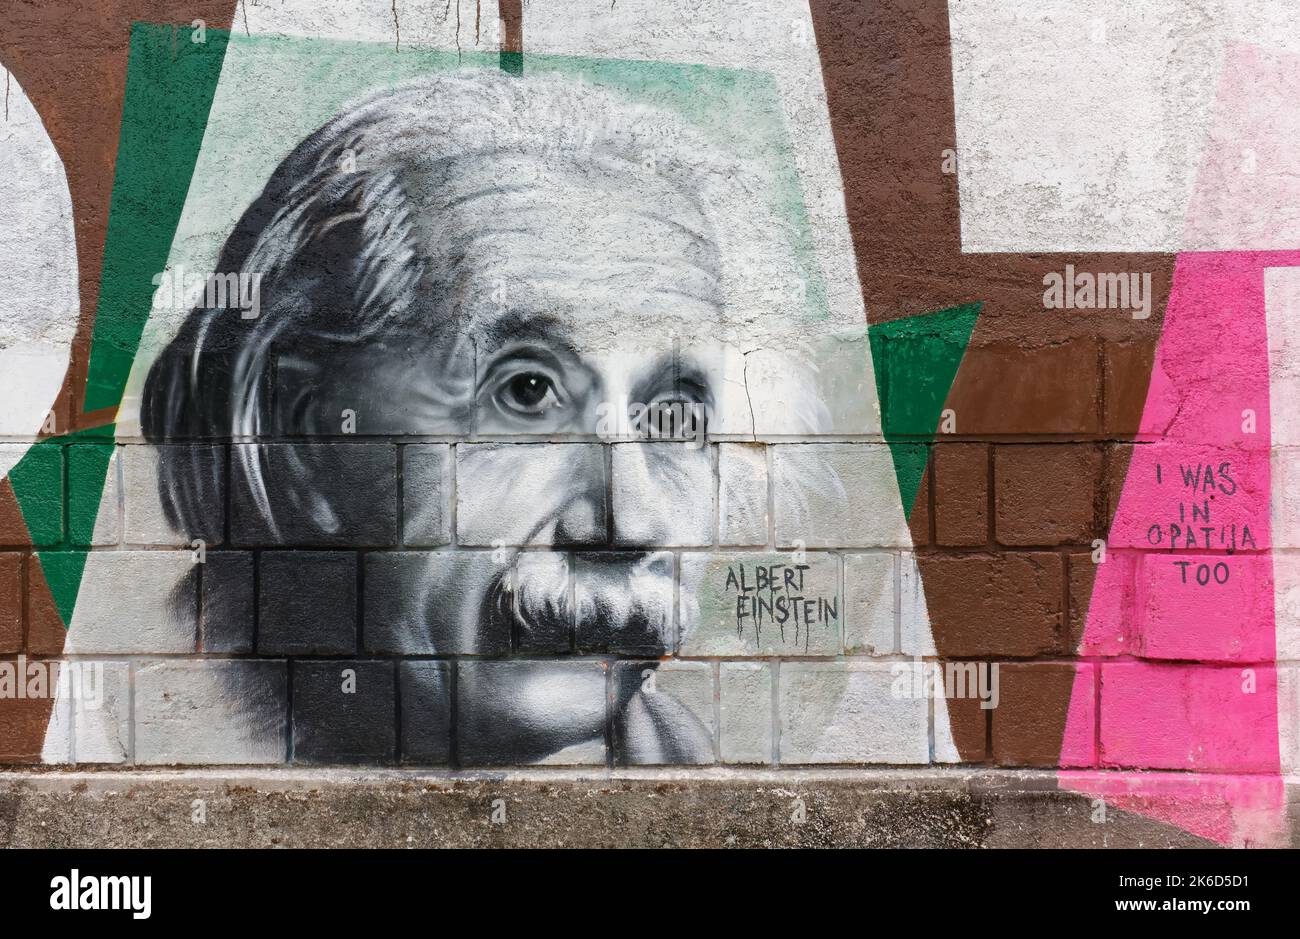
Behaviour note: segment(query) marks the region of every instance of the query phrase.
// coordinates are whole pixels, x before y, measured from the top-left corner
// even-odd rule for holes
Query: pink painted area
[[[1101,696],[1100,742],[1103,763],[1121,767],[1237,773],[1278,773],[1277,725],[1276,720],[1277,683],[1275,668],[1266,665],[1252,668],[1244,675],[1241,668],[1125,661],[1105,665]]]
[[[1268,347],[1264,302],[1264,267],[1300,264],[1300,252],[1239,252],[1179,255],[1140,433],[1151,444],[1135,446],[1109,540],[1115,555],[1099,568],[1080,651],[1086,655],[1126,655],[1171,660],[1159,664],[1129,659],[1101,663],[1100,729],[1093,724],[1090,682],[1077,680],[1063,742],[1062,765],[1078,764],[1099,735],[1099,766],[1219,771],[1233,776],[1209,798],[1203,780],[1165,789],[1159,802],[1161,819],[1225,844],[1259,839],[1265,829],[1278,831],[1284,823],[1278,740],[1274,615],[1271,570]],[[1152,804],[1139,776],[1117,787],[1096,775],[1061,773],[1062,785],[1107,799],[1121,794],[1131,807]],[[1204,533],[1188,548],[1181,534],[1190,502],[1203,508],[1209,499],[1209,523],[1215,530],[1236,525],[1238,544],[1230,556],[1225,533],[1206,555]],[[1183,583],[1176,561],[1201,562],[1227,563],[1230,574],[1226,584]],[[1131,563],[1113,563],[1143,547],[1136,591],[1127,586]],[[1243,411],[1254,412],[1254,434],[1243,430]],[[1248,525],[1255,547],[1242,547],[1241,534]],[[1252,820],[1250,837],[1241,829],[1242,812]],[[1211,467],[1214,483],[1206,483],[1205,466]]]
[[[1184,773],[1166,773],[1069,770],[1060,772],[1060,784],[1065,788],[1104,800],[1109,809],[1120,809],[1165,822],[1222,845],[1267,847],[1285,845],[1285,832],[1280,828],[1277,807],[1284,797],[1284,783],[1279,776]]]

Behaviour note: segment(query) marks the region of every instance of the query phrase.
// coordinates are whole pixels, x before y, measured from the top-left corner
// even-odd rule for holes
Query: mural
[[[1029,12],[932,0],[809,3],[594,5],[578,19],[555,5],[481,2],[473,14],[361,3],[323,15],[299,2],[82,13],[115,80],[94,84],[0,37],[9,108],[0,131],[0,369],[0,760],[57,764],[746,765],[1008,766],[1050,771],[1058,787],[1220,845],[1287,843],[1286,777],[1300,758],[1290,517],[1295,163],[1287,139],[1297,66],[1267,2],[1218,9],[1190,46],[1166,53],[1164,27],[1093,1]],[[1153,119],[1130,134],[1076,132],[1118,120],[1121,100],[1149,101]],[[1080,50],[1136,65],[1100,82],[1072,65]]]

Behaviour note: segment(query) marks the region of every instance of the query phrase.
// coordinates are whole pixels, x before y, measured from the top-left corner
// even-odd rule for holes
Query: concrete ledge
[[[1009,770],[631,770],[609,771],[537,770],[497,773],[230,768],[143,771],[19,770],[0,772],[0,845],[20,847],[728,847],[1212,847],[1210,842],[1139,814],[1107,807],[1105,822],[1096,822],[1092,799],[1060,790],[1053,773]],[[1286,786],[1290,830],[1278,834],[1277,844],[1298,844],[1300,780]]]

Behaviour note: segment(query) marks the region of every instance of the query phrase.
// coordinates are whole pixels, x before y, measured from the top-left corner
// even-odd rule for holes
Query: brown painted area
[[[0,37],[0,64],[10,71],[32,101],[64,165],[72,204],[80,283],[80,313],[70,364],[55,405],[56,433],[98,426],[113,419],[111,408],[84,416],[80,411],[94,321],[123,104],[131,23],[136,21],[187,24],[199,17],[211,28],[229,29],[236,0],[95,0],[91,2],[51,2],[47,0],[0,0],[0,19],[5,25]]]
[[[944,153],[957,147],[947,0],[811,0],[810,4],[868,320],[875,323],[980,300],[985,304],[946,405],[956,412],[958,437],[998,441],[1070,438],[1121,441],[1134,432],[1140,418],[1173,270],[1172,254],[962,254],[957,174],[943,172]],[[1068,545],[1053,554],[1013,552],[998,544],[996,531],[976,551],[979,521],[968,507],[954,507],[963,494],[925,480],[910,523],[918,545],[931,544],[930,531],[944,532],[943,540],[970,544],[918,548],[918,555],[935,640],[941,656],[1063,654],[1065,649],[1068,590],[1062,582]],[[1044,311],[1043,274],[1061,270],[1068,261],[1078,270],[1152,273],[1152,317],[1136,321],[1123,311]],[[1037,719],[1004,725],[1002,745],[1007,753],[1059,753],[1070,683],[1045,684]],[[1070,496],[1071,538],[1082,534],[1094,506],[1105,531],[1114,508],[1088,458],[1089,476],[1076,482],[1085,491]],[[1042,528],[1043,499],[1015,500],[1004,496],[996,504],[997,520],[1019,546]],[[958,748],[968,760],[984,757],[984,727],[950,710]],[[968,464],[967,498],[994,483]],[[1106,461],[1107,478],[1121,477],[1128,460],[1125,448]]]
[[[502,21],[503,28],[502,33],[501,52],[510,53],[523,53],[523,23],[522,0],[502,0],[499,4],[499,15]]]
[[[22,568],[23,556],[17,553],[0,553],[0,654],[16,653],[21,651],[23,643],[22,587]]]
[[[7,69],[32,101],[64,165],[72,206],[79,279],[80,311],[68,369],[53,408],[56,434],[98,426],[113,420],[113,408],[82,415],[81,404],[93,330],[123,106],[131,23],[138,21],[185,24],[202,18],[209,28],[229,29],[236,0],[103,0],[68,2],[45,0],[0,0],[0,65]],[[52,702],[47,700],[0,700],[0,762],[38,761]],[[62,653],[65,632],[34,555],[27,558],[29,618],[26,627],[28,652],[56,656]],[[0,483],[0,543],[25,545],[31,543],[8,480]],[[10,599],[5,586],[5,569],[0,565],[0,652],[8,649],[4,612]]]
[[[7,548],[28,548],[31,544],[31,538],[22,512],[13,490],[11,481],[7,477],[0,480],[0,546]]]

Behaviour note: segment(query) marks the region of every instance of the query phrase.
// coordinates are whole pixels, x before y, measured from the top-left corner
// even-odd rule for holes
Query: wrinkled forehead
[[[682,334],[719,321],[725,309],[723,266],[710,222],[689,182],[655,168],[595,154],[484,151],[418,164],[408,169],[408,194],[418,249],[426,262],[427,296],[438,299],[460,328],[488,340],[518,335],[532,321],[580,348],[606,346],[610,338],[646,330]]]

